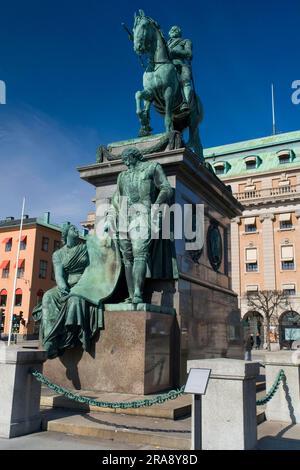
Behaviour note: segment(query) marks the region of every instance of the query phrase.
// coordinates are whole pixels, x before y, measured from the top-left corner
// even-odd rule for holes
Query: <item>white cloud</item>
[[[3,106],[1,110],[0,133],[0,162],[1,166],[0,179],[0,218],[11,216],[19,217],[23,196],[26,196],[26,212],[32,217],[40,216],[46,211],[51,211],[51,221],[60,223],[68,219],[76,224],[85,219],[88,212],[95,208],[90,200],[94,197],[95,191],[93,187],[80,179],[76,166],[95,162],[95,151],[99,142],[96,131],[92,129],[75,129],[71,131],[65,128],[43,113],[34,111],[28,108],[12,112],[4,112]]]

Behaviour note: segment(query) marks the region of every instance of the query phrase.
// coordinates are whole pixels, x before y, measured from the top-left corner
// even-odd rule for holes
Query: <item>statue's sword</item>
[[[122,23],[123,28],[124,28],[128,35],[129,39],[129,40],[133,42],[134,38],[132,33],[126,25],[125,23]],[[142,59],[140,55],[138,55],[140,63],[143,69],[146,70],[146,68]]]

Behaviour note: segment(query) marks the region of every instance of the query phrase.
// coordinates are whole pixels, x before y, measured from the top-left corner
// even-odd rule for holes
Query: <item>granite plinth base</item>
[[[0,395],[1,399],[0,414],[0,438],[11,438],[39,431],[41,429],[42,417],[40,413],[40,407],[41,385],[30,373],[30,369],[35,369],[42,373],[42,365],[46,358],[46,353],[42,351],[27,349],[23,349],[15,345],[7,346],[5,342],[0,342]]]
[[[159,313],[174,315],[176,315],[176,311],[174,308],[146,303],[140,303],[136,304],[128,303],[122,302],[124,303],[114,304],[105,304],[105,311],[143,311]]]
[[[44,374],[53,382],[67,388],[107,392],[112,392],[143,395],[157,392],[173,387],[173,368],[175,357],[173,335],[176,321],[174,315],[143,311],[105,311],[105,329],[101,331],[99,339],[95,341],[93,351],[89,353],[85,352],[79,347],[66,351],[62,357],[46,361]]]
[[[202,450],[250,450],[255,448],[257,441],[256,393],[256,379],[259,373],[259,363],[247,362],[240,360],[219,358],[215,359],[194,360],[188,361],[188,371],[193,368],[198,369],[211,369],[211,374],[205,395],[202,396],[202,404],[201,417],[197,416],[197,422],[195,424],[198,432],[201,426],[202,432]],[[192,426],[192,442],[194,442],[195,428],[196,427]],[[195,411],[195,402],[193,405],[193,415]],[[192,423],[196,422],[193,416]],[[198,420],[202,420],[200,424]]]
[[[144,291],[144,302],[176,310],[177,334],[175,341],[180,347],[180,354],[175,363],[178,368],[176,376],[180,378],[176,386],[186,383],[186,366],[188,360],[222,357],[243,359],[243,345],[241,321],[237,295],[231,288],[232,282],[230,276],[231,243],[230,236],[231,219],[242,216],[243,208],[233,195],[229,188],[201,163],[199,157],[187,148],[168,149],[151,152],[162,136],[150,136],[152,137],[131,139],[125,142],[116,142],[109,145],[109,150],[98,163],[79,168],[81,178],[96,188],[96,214],[102,214],[102,206],[110,202],[116,190],[118,175],[127,168],[121,160],[108,160],[106,156],[118,157],[127,147],[138,147],[145,155],[145,160],[159,163],[163,168],[174,191],[174,204],[182,210],[175,213],[179,226],[183,226],[184,217],[181,224],[180,213],[184,216],[186,204],[204,204],[203,234],[205,243],[202,250],[191,251],[184,237],[174,237],[179,275],[179,279],[156,279],[152,276],[146,279]],[[213,241],[211,236],[217,228],[221,245],[220,266],[216,269],[208,248]],[[125,292],[116,292],[116,297],[111,302],[117,303],[127,296]],[[95,226],[101,222],[101,216],[96,215]],[[146,149],[153,149],[147,154]],[[127,283],[124,278],[123,286]]]

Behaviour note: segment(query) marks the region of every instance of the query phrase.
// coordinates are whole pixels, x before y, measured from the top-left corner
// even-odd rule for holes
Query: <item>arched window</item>
[[[279,325],[280,339],[281,347],[291,347],[293,341],[300,340],[300,316],[298,312],[292,311],[285,311],[281,316],[279,320]]]
[[[220,175],[225,174],[230,170],[231,166],[228,162],[224,161],[218,161],[213,164],[213,165],[216,175]]]
[[[262,159],[257,155],[250,155],[244,158],[244,159],[246,170],[251,170],[256,169],[261,165],[262,161]]]
[[[0,292],[0,307],[5,307],[7,303],[7,291],[6,289],[2,289]]]
[[[264,322],[263,316],[259,313],[254,311],[250,311],[245,314],[243,320],[244,334],[244,338],[251,334],[253,335],[254,343],[253,347],[259,349],[263,346],[264,342],[264,330],[263,326]]]
[[[15,297],[15,306],[21,306],[22,304],[22,289],[18,288],[17,290],[16,288]]]
[[[291,163],[295,157],[295,153],[293,150],[289,149],[284,149],[277,152],[277,156],[279,161],[279,164],[282,164]]]

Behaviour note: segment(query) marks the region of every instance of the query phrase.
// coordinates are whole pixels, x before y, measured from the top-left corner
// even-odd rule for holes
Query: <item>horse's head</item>
[[[134,45],[134,49],[136,53],[140,55],[150,52],[153,48],[155,41],[156,36],[159,30],[159,25],[153,20],[149,17],[147,17],[143,11],[139,10],[138,16],[136,13],[135,18],[133,31]]]

